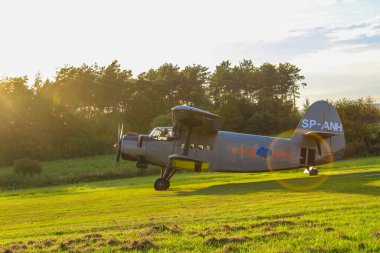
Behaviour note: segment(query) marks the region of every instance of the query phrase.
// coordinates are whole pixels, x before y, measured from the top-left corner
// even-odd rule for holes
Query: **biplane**
[[[136,167],[146,169],[149,164],[161,167],[161,176],[154,181],[154,189],[160,191],[170,189],[170,180],[178,170],[185,170],[197,172],[258,172],[291,169],[304,167],[306,172],[311,176],[318,175],[318,170],[315,166],[341,159],[344,155],[345,141],[343,126],[338,114],[332,105],[325,101],[317,101],[311,105],[304,115],[291,138],[282,138],[221,131],[223,120],[220,116],[194,107],[182,105],[174,107],[172,111],[172,117],[173,127],[156,127],[148,135],[133,133],[123,134],[122,126],[118,132],[118,141],[115,145],[116,151],[116,163],[119,164],[120,158],[136,162]]]

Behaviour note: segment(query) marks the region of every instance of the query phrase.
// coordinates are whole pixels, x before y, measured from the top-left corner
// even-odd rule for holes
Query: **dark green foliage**
[[[248,133],[263,134],[275,134],[295,127],[300,117],[297,109],[295,105],[295,100],[299,95],[299,91],[300,87],[304,87],[306,83],[299,83],[305,78],[299,74],[300,69],[289,63],[282,63],[277,66],[272,64],[266,63],[259,67],[255,67],[252,61],[244,60],[236,66],[231,66],[230,62],[226,61],[217,66],[210,79],[209,89],[209,93],[214,103],[215,111],[225,118],[224,130],[241,131]]]
[[[242,113],[240,109],[239,102],[238,98],[234,95],[230,93],[225,93],[220,97],[219,102],[219,107],[217,111],[217,114],[224,118],[224,122],[223,129],[230,131],[239,131],[243,125],[244,121],[244,119]]]
[[[355,100],[343,99],[336,102],[334,104],[340,116],[345,128],[346,148],[345,156],[350,157],[367,155],[369,152],[376,153],[376,146],[370,149],[372,145],[380,144],[380,134],[379,125],[375,123],[379,121],[380,112],[376,107],[372,98],[362,98]]]
[[[14,161],[14,171],[19,174],[32,176],[33,175],[37,174],[41,174],[42,170],[42,167],[38,160],[32,160],[27,158],[23,158]]]
[[[4,78],[0,80],[0,165],[11,164],[13,160],[25,157],[41,160],[50,160],[112,153],[118,124],[124,123],[125,131],[147,133],[156,125],[171,125],[171,107],[181,104],[192,105],[221,115],[225,119],[224,130],[261,134],[275,134],[295,127],[300,117],[294,101],[299,95],[299,89],[306,85],[300,82],[305,78],[300,74],[300,69],[289,63],[282,63],[278,65],[267,63],[257,67],[249,60],[244,60],[234,67],[228,60],[219,64],[212,74],[206,66],[192,65],[181,68],[176,65],[168,63],[142,73],[134,78],[131,71],[122,69],[116,60],[107,66],[92,65],[68,66],[58,69],[55,78],[44,80],[38,73],[33,85],[29,87],[27,77]]]
[[[0,165],[11,164],[13,160],[25,157],[40,160],[49,160],[112,153],[118,124],[123,122],[126,131],[148,133],[154,126],[171,124],[171,108],[176,105],[185,104],[199,107],[221,115],[225,119],[224,130],[257,134],[274,135],[296,127],[301,116],[295,104],[301,88],[306,86],[300,69],[289,63],[281,63],[277,65],[266,63],[256,67],[251,60],[244,60],[234,66],[228,61],[221,62],[211,74],[209,68],[199,65],[192,65],[181,68],[176,65],[168,63],[142,73],[134,78],[131,71],[122,69],[116,60],[107,66],[83,65],[79,67],[67,66],[57,70],[56,78],[44,81],[38,73],[33,85],[29,87],[27,77],[0,78]],[[380,136],[379,113],[371,99],[348,100],[344,99],[334,103],[344,123],[347,143],[346,156],[366,155],[370,152],[377,155]],[[307,100],[302,109],[306,109],[311,104]]]
[[[258,134],[274,135],[296,127],[301,116],[295,105],[295,99],[299,97],[299,91],[305,84],[299,68],[289,63],[281,63],[277,65],[265,63],[257,68],[251,60],[244,60],[234,67],[229,61],[225,61],[216,66],[215,72],[211,73],[208,68],[200,65],[193,65],[182,68],[172,64],[164,64],[156,69],[151,69],[133,78],[131,71],[122,69],[116,60],[107,66],[83,65],[79,67],[67,66],[57,70],[56,78],[44,81],[38,73],[33,85],[29,87],[27,77],[0,78],[0,165],[11,164],[14,160],[24,157],[41,160],[61,159],[112,153],[118,123],[124,123],[126,131],[147,133],[155,126],[171,125],[171,108],[176,105],[185,104],[199,107],[221,115],[224,119],[224,130]],[[380,118],[372,100],[358,99],[360,100],[341,100],[335,103],[344,123],[347,142],[347,156],[363,155],[368,153],[372,145],[371,152],[376,152],[376,144],[380,143],[380,126],[375,123]],[[310,104],[305,101],[304,109]]]
[[[369,152],[374,155],[380,155],[380,143],[376,143],[378,144],[371,145],[369,148]]]
[[[163,114],[159,115],[154,118],[153,119],[151,123],[151,128],[153,129],[154,127],[161,126],[171,126],[172,124],[172,114],[170,113],[166,114]]]
[[[265,135],[271,135],[278,134],[282,132],[287,130],[294,129],[297,125],[301,117],[300,113],[296,110],[294,108],[291,101],[286,101],[284,102],[278,99],[274,99],[271,103],[259,104],[255,107],[253,114],[248,119],[245,125],[245,132],[260,134]]]

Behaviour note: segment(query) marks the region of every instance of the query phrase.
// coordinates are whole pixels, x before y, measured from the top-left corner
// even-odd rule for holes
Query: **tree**
[[[278,92],[280,95],[282,100],[292,99],[293,102],[293,106],[296,107],[296,99],[299,98],[300,92],[299,94],[300,87],[304,87],[308,84],[301,82],[303,83],[298,83],[306,78],[302,75],[300,75],[300,73],[301,69],[289,63],[280,63],[277,69],[278,69],[279,77],[279,82],[280,84],[278,88]]]
[[[364,155],[368,152],[369,148],[373,143],[371,141],[371,137],[376,130],[377,125],[376,127],[375,123],[379,120],[380,111],[376,108],[373,98],[361,98],[356,100],[344,99],[339,100],[333,104],[338,112],[340,116],[343,123],[344,127],[346,142],[346,155],[347,157],[360,155]]]
[[[224,118],[224,122],[223,127],[224,130],[233,131],[239,131],[243,125],[244,119],[240,111],[238,98],[236,98],[233,94],[227,93],[225,93],[220,99],[220,105],[217,111],[217,114]]]
[[[307,111],[311,104],[309,99],[307,98],[306,97],[305,101],[302,106],[303,106],[302,112],[303,111],[305,113]]]
[[[174,64],[168,63],[142,73],[134,78],[131,71],[122,68],[116,60],[105,66],[83,64],[79,67],[67,65],[57,70],[55,78],[44,80],[38,72],[33,85],[29,87],[27,77],[8,77],[0,80],[0,158],[0,164],[10,164],[16,159],[24,157],[41,160],[75,157],[107,153],[112,151],[117,125],[124,121],[127,131],[148,132],[153,125],[171,125],[171,108],[179,104],[191,105],[220,114],[225,120],[224,130],[245,131],[249,133],[273,134],[290,127],[298,116],[294,101],[299,93],[303,78],[300,74],[300,69],[288,63],[276,65],[266,63],[257,68],[251,60],[244,60],[233,66],[229,61],[222,61],[211,74],[207,67],[200,65],[191,65],[181,68]]]
[[[223,61],[223,62],[218,65],[217,65],[215,70],[211,76],[210,81],[208,93],[213,101],[216,108],[219,108],[221,102],[221,98],[225,93],[229,92],[229,87],[232,87],[231,83],[233,82],[233,75],[231,65],[232,64],[228,61]]]
[[[200,106],[208,104],[207,98],[205,92],[205,87],[207,82],[209,78],[208,68],[200,65],[194,65],[192,66],[186,66],[180,73],[180,80],[178,87],[178,93],[177,100],[178,104],[185,104],[195,106]]]
[[[258,104],[270,104],[277,96],[278,92],[279,80],[279,76],[275,65],[268,63],[264,63],[259,69],[259,73],[258,80],[259,84],[258,89],[256,96]]]
[[[128,100],[131,94],[131,84],[132,72],[129,70],[122,70],[119,63],[117,61],[113,61],[111,64],[106,67],[101,68],[99,76],[95,83],[94,92],[94,98],[96,106],[100,112],[112,112],[118,110],[122,112],[127,109]]]
[[[157,127],[160,126],[168,126],[172,125],[172,114],[171,112],[166,114],[161,114],[153,118],[153,119],[151,123],[151,128]]]

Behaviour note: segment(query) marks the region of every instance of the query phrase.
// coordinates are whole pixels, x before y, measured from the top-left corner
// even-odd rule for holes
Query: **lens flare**
[[[327,179],[329,175],[323,175],[319,176],[314,176],[307,179],[303,178],[295,178],[308,183],[307,185],[302,184],[298,184],[290,181],[295,181],[295,179],[282,179],[276,180],[280,185],[288,189],[296,191],[308,191],[316,188],[322,185]],[[331,170],[331,164],[333,161],[333,157],[330,144],[328,143],[326,139],[317,134],[308,134],[308,137],[315,141],[317,146],[316,148],[319,149],[318,146],[319,145],[321,154],[318,157],[319,151],[316,156],[316,160],[317,164],[320,162],[324,164],[325,163],[329,164],[324,167],[324,172]],[[294,133],[294,130],[289,130],[281,133],[276,136],[273,140],[269,146],[269,150],[276,150],[278,147],[278,142],[291,138],[291,133]],[[274,171],[272,164],[275,157],[269,156],[267,159],[267,163],[269,171]],[[296,157],[297,162],[300,158],[301,146],[300,144],[296,144],[298,147],[298,153],[292,155],[292,157]],[[298,165],[301,167],[303,165]],[[303,133],[306,134],[306,131]]]

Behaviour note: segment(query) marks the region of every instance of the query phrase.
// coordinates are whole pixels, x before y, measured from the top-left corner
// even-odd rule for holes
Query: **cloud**
[[[344,26],[334,26],[330,27],[324,26],[319,26],[311,28],[290,30],[288,36],[276,41],[261,41],[257,42],[247,41],[224,44],[220,46],[226,50],[235,52],[239,55],[253,56],[255,58],[265,56],[266,59],[278,61],[287,60],[299,55],[308,54],[330,49],[339,50],[349,53],[352,53],[380,49],[380,16],[378,18],[363,22]]]

